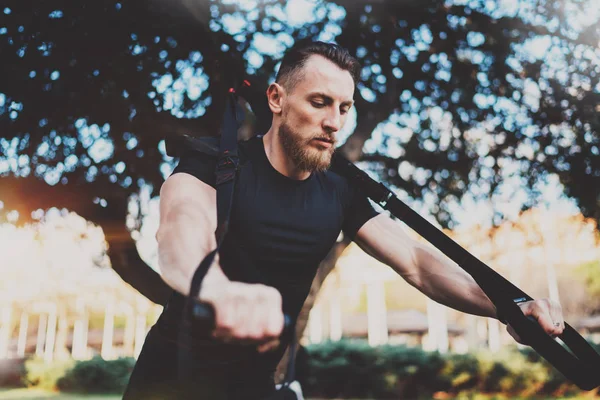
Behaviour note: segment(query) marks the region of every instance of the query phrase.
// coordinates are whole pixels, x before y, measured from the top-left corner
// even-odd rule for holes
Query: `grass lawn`
[[[92,400],[120,400],[122,395],[95,395],[73,394],[66,394],[42,390],[36,389],[0,389],[0,399],[38,400],[75,400],[79,399]],[[454,399],[446,398],[443,400],[508,400],[508,397],[476,395],[468,395],[464,396],[460,396]],[[598,397],[583,396],[578,397],[570,397],[564,399],[573,400],[587,400]],[[535,398],[535,400],[564,400],[555,398]],[[524,398],[517,399],[512,398],[509,400],[527,400]],[[369,400],[367,399],[343,399],[346,400]],[[325,400],[323,399],[305,399],[308,400]]]
[[[74,400],[78,399],[97,400],[120,400],[122,396],[120,395],[93,395],[71,394],[67,394],[35,389],[0,389],[0,399],[38,400]]]

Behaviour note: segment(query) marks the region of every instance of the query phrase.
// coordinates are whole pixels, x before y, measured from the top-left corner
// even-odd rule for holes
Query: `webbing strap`
[[[566,377],[583,390],[592,390],[600,385],[600,356],[588,342],[566,322],[564,332],[559,338],[565,343],[569,351],[544,331],[538,323],[525,316],[518,306],[520,302],[533,300],[531,297],[477,258],[404,203],[382,184],[372,179],[363,171],[341,156],[336,154],[333,162],[337,169],[361,188],[363,193],[406,224],[470,274],[496,307],[506,323],[510,324],[519,336]]]
[[[180,345],[178,349],[178,360],[179,376],[184,382],[193,379],[192,373],[194,364],[193,353],[189,349],[193,348],[193,324],[198,321],[210,324],[206,326],[207,331],[211,329],[214,322],[214,310],[207,304],[200,305],[197,299],[199,294],[202,282],[207,272],[214,262],[215,257],[218,253],[229,226],[229,220],[239,163],[237,152],[237,131],[239,127],[237,107],[237,99],[234,92],[230,91],[227,101],[226,108],[223,119],[219,153],[215,170],[216,178],[217,214],[217,228],[215,232],[217,247],[205,257],[194,272],[191,282],[189,294],[185,299],[178,339]],[[205,315],[200,316],[199,313],[209,313],[208,319]]]

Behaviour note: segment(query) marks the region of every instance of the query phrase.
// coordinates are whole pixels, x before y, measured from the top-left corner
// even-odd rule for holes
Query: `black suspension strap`
[[[180,380],[187,381],[194,378],[189,375],[193,372],[193,358],[191,350],[193,346],[193,324],[203,324],[204,331],[209,331],[213,328],[215,315],[212,305],[198,302],[198,297],[203,279],[215,260],[228,229],[230,212],[233,201],[233,195],[235,188],[236,177],[239,169],[239,159],[237,151],[237,133],[241,120],[235,91],[230,90],[227,100],[222,124],[221,135],[215,172],[216,176],[217,218],[217,228],[215,232],[217,247],[206,256],[195,271],[192,278],[189,294],[185,298],[180,328],[178,334],[178,340],[180,344],[178,348],[178,364]],[[204,145],[201,141],[194,144],[195,148],[216,150],[209,145]]]
[[[353,164],[336,153],[333,162],[335,167],[345,176],[351,179],[362,188],[363,193],[410,227],[470,274],[496,307],[504,322],[512,326],[515,331],[522,339],[566,377],[583,390],[592,390],[600,385],[600,356],[588,342],[573,328],[566,321],[564,332],[559,336],[569,350],[545,332],[537,322],[525,316],[517,304],[534,299],[470,253],[440,230],[401,201],[384,185],[374,180]]]

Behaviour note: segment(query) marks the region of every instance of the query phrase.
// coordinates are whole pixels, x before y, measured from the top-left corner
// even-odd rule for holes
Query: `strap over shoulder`
[[[179,135],[165,140],[166,150],[167,155],[171,157],[178,158],[182,156],[186,152],[198,152],[206,154],[213,157],[217,157],[219,154],[219,145],[220,139],[216,137],[195,137],[188,135]]]

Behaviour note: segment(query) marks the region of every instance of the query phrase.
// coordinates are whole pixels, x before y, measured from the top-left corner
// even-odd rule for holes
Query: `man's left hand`
[[[553,337],[559,336],[565,328],[561,305],[559,303],[549,299],[541,299],[520,303],[519,306],[524,314],[524,315],[533,317],[545,331],[549,335]],[[525,345],[529,345],[528,343],[524,343],[511,326],[507,324],[507,331],[517,342]]]

